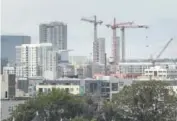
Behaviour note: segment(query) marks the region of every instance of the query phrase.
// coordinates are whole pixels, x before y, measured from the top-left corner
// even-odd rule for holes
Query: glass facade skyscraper
[[[22,45],[23,44],[30,44],[31,42],[31,37],[29,36],[13,35],[1,35],[1,60],[2,64],[1,62],[1,73],[2,71],[3,66],[6,66],[7,62],[11,63],[15,63],[16,58],[15,54],[16,56],[16,51],[15,47],[18,46]]]

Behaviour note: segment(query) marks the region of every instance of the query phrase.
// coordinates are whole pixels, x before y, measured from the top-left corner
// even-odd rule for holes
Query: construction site
[[[96,15],[91,19],[86,18],[84,17],[80,20],[92,24],[94,28],[93,32],[94,36],[93,40],[92,61],[92,76],[96,78],[98,76],[114,76],[118,78],[131,78],[131,79],[140,77],[141,76],[145,75],[145,70],[148,69],[153,69],[151,68],[158,69],[155,67],[163,68],[161,69],[166,69],[167,75],[170,78],[177,78],[177,59],[173,58],[174,59],[161,59],[161,57],[165,51],[168,51],[168,48],[172,41],[176,41],[174,37],[170,38],[166,42],[166,43],[158,52],[157,56],[148,58],[146,59],[137,59],[131,60],[126,58],[126,49],[125,30],[128,29],[148,29],[151,27],[147,25],[136,24],[136,23],[132,21],[124,22],[117,22],[115,17],[112,24],[103,24],[103,20],[98,20]],[[100,44],[99,38],[97,35],[97,29],[98,25],[102,25],[112,30],[112,38],[111,42],[112,46],[110,52],[111,50],[111,56],[107,58],[107,54],[103,48],[105,48],[105,44]],[[119,37],[116,30],[120,30],[120,35]],[[103,58],[104,56],[104,60],[103,62]]]

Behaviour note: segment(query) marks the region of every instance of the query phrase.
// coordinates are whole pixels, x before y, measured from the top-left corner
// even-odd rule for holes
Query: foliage
[[[36,112],[38,112],[39,115],[47,121],[54,121],[59,119],[63,117],[70,118],[74,117],[78,115],[81,115],[83,109],[84,101],[79,97],[74,96],[63,91],[55,90],[52,91],[52,92],[45,94],[44,93],[40,94],[35,98],[27,101],[25,103],[18,106],[17,106],[16,110],[12,112],[12,116],[15,117],[15,121],[30,121],[36,116]]]
[[[112,101],[105,101],[103,105],[100,107],[100,102],[96,101],[91,97],[87,96],[81,97],[74,95],[68,94],[67,92],[59,90],[53,90],[52,92],[45,94],[43,93],[39,94],[34,98],[27,101],[23,104],[17,106],[16,110],[12,112],[12,116],[6,121],[12,121],[12,117],[16,117],[15,118],[15,121],[31,121],[35,117],[37,112],[42,120],[49,121],[59,121],[62,117],[63,121],[67,121],[71,118],[71,121],[168,121],[175,121],[177,102],[177,98],[174,92],[168,86],[168,85],[160,81],[150,81],[148,82],[137,82],[129,86],[124,87],[122,91],[114,95]],[[101,109],[97,108],[101,107]]]
[[[97,121],[97,120],[93,118],[94,119],[89,120],[83,117],[74,117],[76,118],[72,119],[72,121]]]
[[[175,121],[175,116],[177,104],[177,99],[175,94],[169,87],[168,89],[168,85],[160,81],[149,81],[147,82],[138,82],[132,85],[133,86],[124,87],[124,88],[120,93],[116,94],[113,98],[112,106],[114,107],[114,112],[116,112],[115,116],[117,120],[126,121],[130,121],[128,120],[135,121],[168,121]]]
[[[89,120],[82,117],[75,117],[75,118],[71,120],[73,121],[89,121]]]

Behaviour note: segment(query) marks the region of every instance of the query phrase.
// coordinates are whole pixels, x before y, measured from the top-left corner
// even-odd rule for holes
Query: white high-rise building
[[[99,62],[100,64],[104,64],[105,62],[105,38],[99,38],[98,41],[98,46],[99,50],[98,48],[99,56]]]
[[[46,52],[46,57],[42,60],[45,60],[45,63],[43,63],[42,70],[42,76],[47,79],[55,79],[59,78],[63,76],[64,70],[63,65],[67,65],[69,61],[68,59],[69,55],[69,51],[68,53],[69,50],[58,50],[60,51],[54,50],[50,50]]]
[[[40,43],[40,47],[38,53],[40,56],[38,64],[39,70],[38,76],[39,74],[39,76],[43,76],[45,71],[48,70],[52,70],[50,69],[49,69],[51,64],[52,66],[53,64],[51,61],[53,60],[51,54],[49,54],[53,52],[52,44],[50,43],[46,44],[48,43],[43,44],[45,43],[41,44]],[[46,46],[43,45],[47,44],[46,45]]]
[[[39,29],[40,43],[52,43],[53,47],[60,50],[66,50],[67,48],[67,25],[62,22],[50,22],[52,23],[44,24],[40,24]]]
[[[59,74],[60,76],[59,71],[60,71],[59,69],[60,57],[60,53],[57,51],[55,51],[51,50],[53,51],[48,51],[47,54],[46,58],[47,57],[45,60],[47,62],[44,64],[42,69],[44,70],[42,70],[43,74],[43,75],[41,76],[46,77],[50,76],[50,79],[55,79],[60,77]]]
[[[44,43],[40,44],[24,44],[20,46],[16,46],[16,73],[17,77],[32,77],[41,75],[41,70],[47,62],[46,63],[47,56],[46,52],[48,52],[48,50],[52,49],[52,44],[50,43]]]

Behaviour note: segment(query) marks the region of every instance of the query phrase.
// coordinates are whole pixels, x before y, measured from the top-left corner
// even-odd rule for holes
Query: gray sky
[[[97,15],[99,19],[103,20],[105,24],[112,23],[113,17],[117,17],[117,21],[133,21],[137,24],[145,24],[150,26],[150,29],[147,30],[143,29],[126,29],[126,54],[127,58],[148,58],[151,54],[155,54],[159,52],[168,40],[172,37],[176,36],[176,39],[172,42],[168,48],[164,53],[162,57],[177,57],[177,0],[2,0],[2,26],[1,30],[2,34],[24,34],[32,36],[33,43],[37,43],[39,39],[38,38],[39,33],[38,26],[40,23],[54,21],[62,21],[68,24],[68,45],[69,49],[75,49],[70,55],[84,55],[88,56],[91,51],[92,53],[93,29],[93,25],[80,21],[80,17],[92,17],[93,15]],[[103,25],[99,27],[98,36],[106,38],[106,50],[109,55],[111,51],[112,31]],[[120,31],[117,31],[117,34],[120,34]],[[149,45],[149,48],[146,48],[146,45]]]

